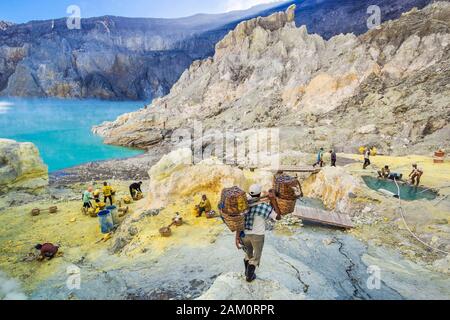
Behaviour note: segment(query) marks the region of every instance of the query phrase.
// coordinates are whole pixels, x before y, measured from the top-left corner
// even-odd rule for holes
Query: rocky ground
[[[363,144],[375,145],[384,154],[406,155],[413,150],[415,154],[429,155],[439,147],[448,148],[449,122],[448,108],[449,84],[449,58],[450,30],[447,22],[450,16],[450,2],[437,1],[421,10],[415,9],[362,35],[342,34],[327,40],[316,34],[310,34],[305,26],[298,27],[294,24],[295,7],[268,17],[249,20],[241,23],[217,44],[214,57],[193,63],[183,74],[167,96],[155,100],[149,108],[119,117],[116,121],[99,126],[93,130],[104,137],[107,143],[144,148],[171,138],[171,133],[180,127],[194,129],[200,122],[205,130],[245,130],[257,127],[265,128],[279,127],[294,131],[298,149],[307,152],[314,152],[318,146],[333,147],[339,152],[354,153]]]
[[[59,181],[60,198],[43,198],[27,204],[13,204],[0,214],[0,270],[20,282],[14,286],[14,293],[33,299],[327,299],[450,299],[449,256],[431,251],[419,243],[407,232],[396,210],[397,204],[392,200],[365,187],[360,180],[361,174],[375,174],[375,169],[386,162],[391,163],[394,169],[403,172],[411,161],[421,162],[426,171],[423,183],[432,187],[442,186],[450,173],[449,163],[442,165],[439,171],[433,170],[431,159],[424,157],[401,158],[380,156],[373,159],[374,167],[362,173],[360,156],[340,154],[341,162],[347,163],[344,167],[324,169],[321,174],[303,178],[306,196],[315,198],[329,208],[350,213],[357,228],[348,232],[307,224],[290,217],[275,225],[270,225],[262,266],[258,273],[258,280],[250,286],[245,282],[242,273],[242,256],[233,245],[233,236],[219,219],[196,219],[192,213],[193,205],[199,201],[201,194],[206,193],[213,203],[217,203],[220,189],[227,184],[238,184],[245,187],[257,181],[270,187],[271,173],[258,170],[254,172],[226,166],[212,159],[197,165],[184,161],[189,153],[179,150],[164,157],[150,170],[151,182],[145,181],[146,199],[130,205],[130,211],[110,240],[103,242],[97,220],[81,215],[79,194],[87,185],[79,177],[66,183]],[[433,247],[448,250],[448,210],[450,203],[447,199],[436,205],[436,202],[416,201],[405,205],[407,220],[417,234]],[[61,245],[63,255],[49,262],[27,261],[27,256],[34,244],[43,241],[51,241]],[[110,182],[119,189],[117,200],[126,195],[130,180],[120,180],[125,164],[119,165],[120,160],[100,164],[105,169],[109,163],[111,172],[117,179]],[[157,229],[170,223],[175,212],[180,212],[185,220],[184,226],[173,229],[172,238],[161,238]],[[67,289],[68,267],[80,268],[81,290]],[[45,207],[56,203],[60,210],[55,216],[45,213],[32,218],[29,213],[33,207]],[[381,280],[379,289],[373,289],[369,271],[379,270]],[[303,154],[299,159],[310,162],[315,156]],[[142,164],[143,156],[126,163]],[[442,188],[442,195],[450,193]],[[85,168],[78,172],[85,175]],[[423,220],[424,210],[428,217]],[[76,169],[69,169],[75,175]]]
[[[294,10],[244,22],[219,43],[214,58],[194,63],[166,97],[155,101],[152,108],[121,116],[117,121],[99,126],[93,130],[106,138],[106,142],[149,149],[145,155],[129,159],[92,163],[50,174],[49,185],[39,186],[39,192],[24,187],[32,176],[14,169],[15,157],[25,166],[25,153],[11,152],[0,169],[6,171],[4,186],[14,187],[0,198],[0,271],[20,282],[22,291],[31,299],[346,299],[450,299],[450,236],[449,223],[450,201],[450,163],[434,164],[429,152],[448,144],[448,29],[449,3],[437,2],[420,11],[415,10],[364,35],[342,35],[326,40],[294,25]],[[269,189],[274,173],[266,167],[276,155],[283,165],[310,166],[315,160],[314,152],[319,146],[344,152],[338,154],[338,168],[325,167],[319,174],[299,174],[308,201],[326,209],[349,215],[356,227],[347,232],[304,223],[291,217],[269,227],[266,246],[258,280],[249,286],[242,277],[242,255],[234,247],[231,234],[220,219],[194,218],[193,207],[205,193],[215,205],[223,188],[238,185],[244,189],[256,182]],[[280,125],[278,153],[258,152],[264,163],[252,171],[250,157],[226,165],[217,154],[194,163],[191,148],[204,151],[223,144],[199,139],[175,145],[174,132],[182,126],[194,124],[196,118],[205,128],[234,129],[235,143],[254,127]],[[130,205],[130,210],[110,239],[103,239],[96,219],[82,215],[80,197],[88,185],[100,186],[105,179],[118,189],[116,201],[125,196],[132,181],[145,181],[145,199]],[[425,170],[421,185],[436,190],[438,197],[434,200],[402,201],[368,188],[361,177],[367,175],[376,177],[378,169],[389,164],[392,171],[408,175],[414,162]],[[34,244],[46,241],[60,243],[63,255],[53,260],[40,263],[27,257]],[[362,156],[354,154],[360,145],[375,144],[384,155],[373,156],[371,168],[362,170]],[[182,215],[185,225],[173,229],[172,237],[162,238],[157,230],[168,225],[176,212]],[[36,207],[46,208],[58,204],[59,212],[32,217],[29,212]],[[68,289],[66,281],[74,275],[81,276],[81,290]],[[372,272],[379,272],[380,287],[373,288]],[[260,143],[273,146],[275,142],[267,137]],[[20,290],[15,281],[13,296]]]

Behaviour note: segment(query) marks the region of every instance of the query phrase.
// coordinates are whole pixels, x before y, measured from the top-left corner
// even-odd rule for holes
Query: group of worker
[[[324,165],[324,157],[325,149],[321,147],[317,154],[317,160],[313,165],[314,169],[316,166],[320,166],[322,168]],[[334,149],[333,149],[328,152],[330,153],[331,165],[332,167],[336,167],[337,157],[337,155]]]
[[[410,182],[414,185],[419,186],[421,178],[424,174],[424,170],[414,163],[413,165],[412,163],[412,170],[409,175],[408,177]],[[385,179],[398,180],[402,180],[404,174],[392,173],[390,167],[387,165],[382,168],[382,169],[378,171],[379,178]]]
[[[92,201],[94,200],[95,204],[100,203],[100,194],[103,193],[103,202],[106,206],[109,200],[111,207],[114,203],[113,198],[116,192],[114,188],[107,182],[104,182],[101,190],[98,189],[94,191],[93,187],[89,186],[87,190],[83,192],[82,198],[83,204],[83,208],[88,209],[94,208]],[[133,199],[135,199],[137,194],[142,192],[141,188],[143,183],[141,182],[137,182],[130,185],[129,188],[130,194]]]
[[[100,203],[100,194],[103,193],[103,197],[104,199],[103,203],[106,205],[108,200],[111,206],[112,204],[113,206],[113,195],[115,194],[115,190],[113,188],[108,182],[104,182],[103,185],[102,190],[94,190],[92,186],[89,186],[87,190],[83,192],[82,198],[83,204],[83,208],[88,209],[94,208],[95,207],[92,203],[93,200],[96,204]]]

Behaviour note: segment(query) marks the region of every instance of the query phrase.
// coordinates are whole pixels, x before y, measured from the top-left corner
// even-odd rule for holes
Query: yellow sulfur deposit
[[[367,169],[367,174],[371,174],[371,170],[377,169],[378,170],[388,164],[392,172],[401,173],[403,174],[403,179],[407,179],[412,169],[412,164],[415,163],[424,170],[424,174],[421,179],[421,185],[432,188],[437,188],[450,185],[450,162],[448,160],[441,164],[435,164],[432,157],[420,156],[414,156],[416,155],[398,157],[390,156],[378,156],[371,157],[372,166]],[[348,166],[353,172],[358,173],[364,173],[361,169],[361,165],[355,163]],[[361,156],[347,154],[339,155],[339,156],[351,159],[363,161]],[[450,194],[450,189],[444,189],[440,190],[440,194]]]

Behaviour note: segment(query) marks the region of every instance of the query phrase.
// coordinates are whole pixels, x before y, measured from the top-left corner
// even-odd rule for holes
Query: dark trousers
[[[370,164],[371,166],[371,163],[369,159],[365,159],[363,167],[363,169],[366,169]]]
[[[312,166],[315,167],[318,165],[320,165],[320,167],[323,167],[324,162],[322,161],[324,160],[319,160]]]
[[[83,205],[83,207],[88,209],[91,208],[92,208],[92,204],[89,202],[85,202]]]
[[[105,196],[104,199],[104,203],[106,204],[108,199],[109,199],[111,206],[113,203],[111,194],[110,196]]]
[[[332,167],[336,167],[336,160],[331,160],[331,165]]]
[[[198,207],[198,216],[201,217],[203,213],[207,212],[205,211],[207,210],[203,207],[202,209],[202,207]]]
[[[139,192],[140,192],[140,190],[134,189],[130,187],[129,191],[130,189],[130,194],[132,198],[134,198],[136,193]]]

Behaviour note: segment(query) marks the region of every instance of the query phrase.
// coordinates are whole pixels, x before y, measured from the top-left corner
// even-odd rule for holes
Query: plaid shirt
[[[269,204],[264,203],[260,203],[260,204],[250,208],[249,212],[245,215],[245,229],[248,230],[253,230],[253,226],[255,217],[255,215],[257,215],[265,219],[266,220],[269,218],[271,213],[272,213],[273,209]]]

